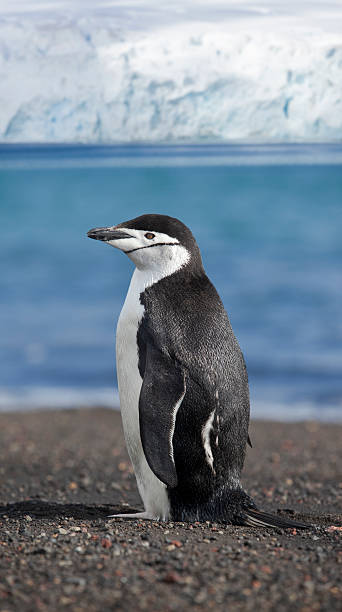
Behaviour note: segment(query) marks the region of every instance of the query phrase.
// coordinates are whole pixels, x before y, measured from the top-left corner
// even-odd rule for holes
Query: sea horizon
[[[0,411],[102,406],[110,408],[118,406],[114,353],[114,327],[127,290],[132,268],[129,262],[118,254],[88,241],[85,234],[89,227],[115,223],[150,211],[181,217],[191,227],[200,245],[207,273],[219,291],[247,361],[251,394],[251,418],[287,421],[312,420],[342,422],[342,368],[340,307],[342,290],[339,283],[342,257],[338,234],[342,191],[342,145],[337,143],[235,144],[143,144],[108,145],[33,145],[0,144],[0,183],[3,238],[1,245],[1,290],[3,302],[0,390]]]

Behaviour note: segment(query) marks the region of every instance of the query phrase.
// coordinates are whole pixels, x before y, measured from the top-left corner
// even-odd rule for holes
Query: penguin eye
[[[145,237],[150,240],[154,238],[156,236],[152,233],[147,233],[146,232]]]

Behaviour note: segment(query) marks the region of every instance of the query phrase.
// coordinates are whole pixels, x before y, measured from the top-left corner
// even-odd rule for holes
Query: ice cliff
[[[342,139],[342,33],[303,27],[292,29],[291,23],[283,22],[280,28],[266,27],[264,19],[235,19],[164,22],[149,28],[126,27],[113,12],[107,15],[71,15],[67,17],[48,13],[41,15],[3,15],[0,19],[0,142],[100,142],[229,140],[284,141],[337,141]]]

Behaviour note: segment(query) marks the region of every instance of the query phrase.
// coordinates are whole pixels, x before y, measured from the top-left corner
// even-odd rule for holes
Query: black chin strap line
[[[178,246],[181,244],[179,243],[155,243],[157,244],[152,244],[147,246],[141,247],[136,248],[131,250],[125,251],[123,251],[127,254],[140,250],[144,249],[151,248],[159,246]]]

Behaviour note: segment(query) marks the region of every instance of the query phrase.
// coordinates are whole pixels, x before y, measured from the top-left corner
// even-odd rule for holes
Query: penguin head
[[[165,215],[147,214],[114,226],[95,228],[88,231],[88,237],[102,241],[124,252],[135,264],[138,269],[161,270],[172,267],[175,271],[186,266],[198,273],[203,272],[203,268],[199,248],[189,228],[177,219]]]

